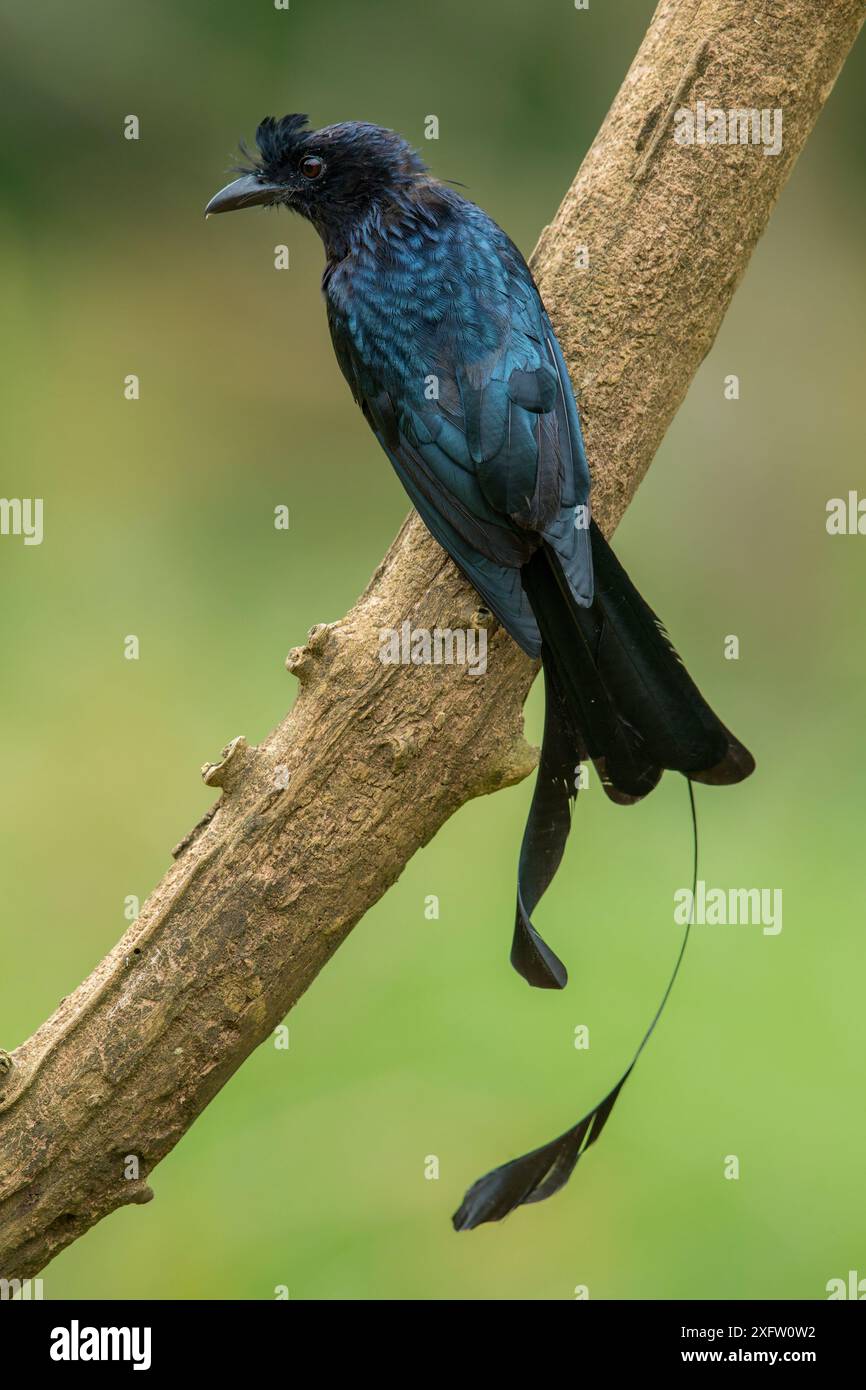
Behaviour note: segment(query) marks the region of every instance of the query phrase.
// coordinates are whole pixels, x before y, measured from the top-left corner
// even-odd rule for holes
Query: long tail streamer
[[[692,907],[672,974],[657,1010],[628,1067],[616,1084],[597,1106],[574,1126],[551,1142],[493,1170],[475,1182],[467,1191],[460,1207],[452,1219],[455,1230],[469,1230],[488,1222],[501,1220],[519,1206],[542,1201],[559,1191],[569,1179],[579,1159],[599,1137],[619,1095],[658,1023],[675,983],[684,957],[693,921],[698,871],[698,831],[693,785],[687,777],[693,834],[693,874]]]

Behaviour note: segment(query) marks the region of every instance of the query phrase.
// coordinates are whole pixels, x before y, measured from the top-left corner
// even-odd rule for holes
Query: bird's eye
[[[310,180],[315,180],[319,178],[324,171],[325,167],[324,161],[318,156],[308,156],[301,161],[300,168],[301,175]]]

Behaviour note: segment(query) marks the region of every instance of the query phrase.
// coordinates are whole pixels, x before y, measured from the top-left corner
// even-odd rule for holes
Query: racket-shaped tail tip
[[[551,949],[546,944],[522,910],[519,901],[510,958],[512,966],[527,983],[536,988],[561,990],[565,988],[568,978],[566,967]]]

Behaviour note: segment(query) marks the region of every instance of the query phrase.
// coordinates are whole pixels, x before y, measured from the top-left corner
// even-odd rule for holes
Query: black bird
[[[512,963],[532,986],[563,988],[566,969],[533,927],[530,916],[556,871],[567,839],[578,762],[591,758],[610,798],[631,805],[654,788],[666,768],[696,782],[719,785],[740,782],[755,768],[751,755],[713,713],[690,678],[658,619],[628,578],[590,514],[590,478],[575,396],[562,353],[529,268],[511,240],[480,208],[431,175],[417,153],[395,132],[356,121],[310,130],[306,116],[264,119],[256,131],[257,155],[207,204],[207,215],[257,205],[286,207],[309,220],[323,238],[326,260],[322,284],[336,357],[360,407],[426,525],[517,643],[545,667],[546,715],[538,777],[520,855]],[[459,1230],[502,1217],[516,1206],[549,1196],[565,1183],[581,1153],[597,1138],[629,1071],[594,1110],[558,1140],[489,1174],[470,1189],[454,1221]]]

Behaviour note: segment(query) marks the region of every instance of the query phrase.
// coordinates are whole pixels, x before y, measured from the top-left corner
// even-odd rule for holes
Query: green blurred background
[[[516,857],[532,784],[466,806],[411,863],[290,1015],[290,1051],[261,1046],[154,1175],[155,1203],[115,1214],[57,1259],[45,1274],[45,1297],[270,1298],[280,1283],[297,1299],[568,1299],[584,1284],[593,1298],[824,1298],[827,1279],[866,1269],[863,971],[863,538],[826,536],[825,502],[866,483],[862,449],[864,51],[854,53],[789,184],[720,334],[617,537],[621,556],[667,622],[702,687],[758,756],[759,774],[732,794],[699,791],[703,877],[709,885],[783,888],[784,928],[698,927],[668,1012],[600,1143],[557,1199],[458,1238],[448,1218],[472,1178],[573,1123],[618,1077],[661,993],[678,946],[670,894],[690,880],[686,794],[677,778],[628,815],[591,789],[582,800],[565,866],[538,916],[543,932],[569,963],[572,984],[561,996],[529,991],[508,966]],[[49,0],[4,11],[1,257],[5,269],[1,495],[45,497],[45,544],[2,539],[1,1045],[17,1046],[124,931],[124,897],[147,894],[169,864],[169,849],[213,800],[197,769],[240,731],[256,742],[295,696],[282,659],[314,623],[339,618],[362,589],[407,511],[403,494],[353,404],[333,360],[318,288],[321,246],[303,222],[261,213],[203,223],[202,208],[261,115],[303,109],[319,124],[354,116],[399,128],[507,228],[527,254],[554,211],[630,63],[654,7],[648,0],[573,8],[569,0],[420,4],[293,1],[287,14],[260,3],[95,0],[81,10]],[[274,271],[273,246],[287,242],[292,270]],[[123,377],[140,375],[141,401],[123,400]],[[723,399],[723,377],[740,375],[740,402]],[[291,507],[290,532],[272,528],[277,503]],[[138,143],[121,138],[128,112],[142,121]],[[530,736],[539,736],[540,690],[527,710]],[[425,115],[439,115],[439,142],[423,142]],[[123,660],[127,633],[140,636],[141,660]],[[740,661],[722,658],[727,633],[740,636]],[[440,1180],[424,1180],[425,1155],[440,1157]],[[424,897],[440,896],[440,920],[425,920]],[[740,1180],[723,1178],[727,1154],[740,1157]],[[590,1051],[572,1045],[579,1023],[590,1026]]]

